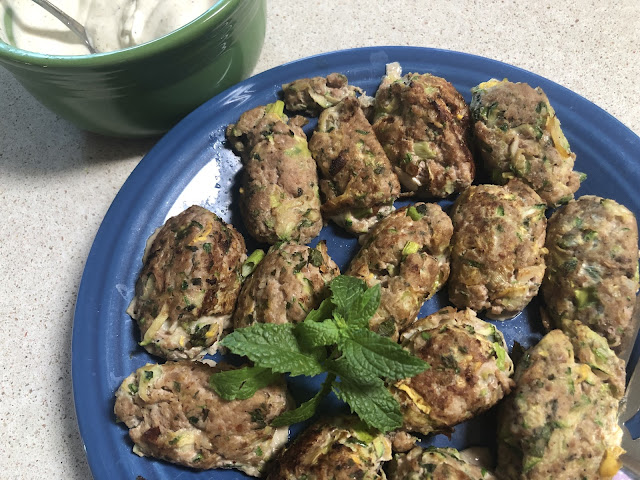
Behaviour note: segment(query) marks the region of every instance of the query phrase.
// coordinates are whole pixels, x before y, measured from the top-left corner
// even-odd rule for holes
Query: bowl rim
[[[247,3],[247,0],[217,0],[212,6],[199,16],[181,27],[163,36],[141,44],[114,51],[91,54],[77,55],[58,55],[39,53],[21,49],[0,40],[0,60],[7,60],[15,63],[46,67],[54,67],[77,68],[115,65],[150,57],[172,48],[188,43],[210,29],[221,23],[242,4]]]

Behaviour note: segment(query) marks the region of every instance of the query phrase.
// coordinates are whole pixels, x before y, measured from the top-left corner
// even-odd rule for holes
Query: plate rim
[[[528,78],[534,78],[545,91],[551,88],[558,94],[567,95],[582,108],[592,112],[599,121],[606,123],[607,136],[640,146],[640,137],[624,124],[605,110],[583,96],[553,81],[520,67],[479,55],[445,49],[414,46],[375,46],[353,48],[321,53],[288,62],[271,68],[240,82],[215,96],[189,114],[160,139],[143,157],[126,179],[111,203],[92,242],[84,267],[77,293],[72,324],[71,347],[71,373],[73,402],[78,428],[91,472],[97,480],[103,478],[97,453],[93,449],[92,428],[81,395],[87,373],[92,373],[94,377],[102,372],[87,372],[81,366],[86,359],[85,355],[82,318],[93,306],[99,313],[102,306],[100,294],[96,296],[97,280],[93,277],[98,267],[107,265],[107,273],[121,266],[108,263],[118,242],[111,241],[123,225],[131,222],[130,216],[118,214],[118,210],[126,206],[127,196],[131,187],[139,182],[144,184],[155,179],[170,181],[171,165],[159,164],[168,152],[180,150],[181,141],[187,140],[196,141],[192,133],[200,131],[207,121],[202,121],[203,116],[208,119],[216,105],[231,94],[254,84],[262,85],[270,77],[280,77],[292,70],[302,69],[315,62],[327,62],[327,68],[333,59],[344,59],[353,56],[363,57],[367,55],[382,54],[393,57],[411,54],[461,60],[482,65],[486,68],[508,70]],[[158,167],[151,176],[147,175],[148,170]],[[161,197],[160,193],[152,194],[152,198]],[[102,359],[92,359],[99,365]],[[274,85],[275,93],[281,85]],[[206,142],[206,138],[200,137],[200,142]],[[180,164],[179,158],[173,165]]]

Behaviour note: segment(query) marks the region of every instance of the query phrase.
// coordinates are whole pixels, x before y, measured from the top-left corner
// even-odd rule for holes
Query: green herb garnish
[[[361,279],[341,275],[332,280],[329,285],[331,296],[323,301],[319,307],[308,314],[304,322],[296,324],[257,324],[236,330],[223,339],[221,344],[235,354],[246,356],[255,366],[215,374],[210,377],[210,385],[221,397],[228,400],[239,398],[238,390],[243,389],[243,395],[251,396],[257,389],[265,385],[267,374],[277,375],[287,372],[290,376],[327,374],[320,392],[294,410],[286,412],[272,421],[273,426],[285,425],[306,420],[313,415],[322,398],[331,391],[342,400],[369,426],[385,432],[399,428],[402,423],[402,416],[397,402],[385,385],[385,380],[397,380],[414,376],[429,368],[429,364],[412,355],[394,342],[369,330],[369,321],[378,309],[380,302],[380,285],[368,288]]]
[[[226,400],[242,400],[252,397],[257,390],[275,382],[280,378],[280,374],[273,374],[269,369],[254,367],[246,367],[244,368],[224,371],[212,375],[209,380],[209,384],[220,396]]]

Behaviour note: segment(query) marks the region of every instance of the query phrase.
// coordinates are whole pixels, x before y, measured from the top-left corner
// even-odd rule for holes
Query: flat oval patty
[[[193,206],[178,215],[167,220],[150,241],[150,245],[145,255],[143,267],[136,284],[135,296],[127,312],[139,325],[142,338],[141,344],[150,353],[169,359],[197,358],[216,351],[218,340],[229,323],[241,285],[240,269],[246,257],[246,247],[241,234],[213,213],[199,206]]]
[[[369,287],[381,284],[381,299],[379,308],[370,321],[370,327],[381,335],[396,339],[399,331],[415,320],[422,305],[444,285],[449,275],[449,248],[453,228],[450,219],[437,204],[419,203],[399,209],[377,223],[362,239],[362,247],[353,259],[345,274],[363,279]]]
[[[451,270],[448,289],[450,301],[459,308],[471,308],[478,312],[485,311],[488,317],[498,319],[513,317],[523,309],[537,293],[545,271],[544,247],[546,223],[545,206],[540,197],[529,187],[519,180],[512,180],[506,186],[490,185],[471,186],[458,197],[451,213],[454,230],[452,241]]]
[[[446,307],[435,313],[416,321],[402,334],[401,343],[404,348],[430,364],[430,368],[412,378],[402,380],[392,385],[391,391],[400,404],[403,415],[403,426],[405,430],[427,434],[434,432],[450,432],[454,426],[492,407],[510,392],[514,382],[510,378],[513,372],[513,364],[508,353],[503,334],[492,325],[480,319],[469,309],[458,311],[451,307]]]
[[[284,427],[277,429],[269,425],[273,418],[282,413],[288,408],[287,392],[283,382],[260,389],[250,399],[228,401],[221,399],[209,386],[209,380],[212,374],[230,368],[221,364],[215,367],[198,362],[180,361],[142,367],[125,379],[116,393],[115,414],[129,429],[129,435],[135,445],[134,452],[140,455],[150,456],[196,469],[229,468],[239,469],[252,476],[259,476],[266,463],[287,440],[288,429]]]
[[[293,444],[288,447],[274,460],[271,471],[267,475],[267,480],[351,480],[355,479],[368,480],[382,480],[386,478],[382,469],[382,463],[391,459],[391,443],[385,436],[369,429],[355,417],[335,417],[316,422],[310,426],[297,437]]]
[[[233,317],[234,328],[246,327],[256,323],[295,323],[303,321],[309,311],[318,307],[320,303],[328,294],[326,284],[340,273],[338,267],[328,255],[325,242],[320,242],[315,248],[289,243],[272,247],[243,285]]]
[[[552,325],[561,328],[564,320],[579,320],[606,338],[611,346],[618,346],[629,331],[638,289],[638,228],[633,212],[612,200],[590,195],[581,197],[556,211],[549,220],[546,243],[548,268],[541,288],[544,299],[546,312]]]

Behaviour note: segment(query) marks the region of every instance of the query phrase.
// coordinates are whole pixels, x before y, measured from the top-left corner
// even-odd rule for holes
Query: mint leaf
[[[387,389],[382,381],[380,381],[374,385],[365,386],[359,385],[344,379],[339,382],[334,382],[333,390],[337,397],[345,402],[349,405],[352,412],[355,413],[368,425],[379,430],[384,433],[398,428],[402,426],[402,416],[398,403],[393,396]]]
[[[332,280],[329,285],[332,295],[331,300],[336,306],[343,317],[347,317],[350,310],[353,304],[366,290],[366,286],[363,280],[353,277],[344,275],[340,275]]]
[[[346,379],[360,385],[369,385],[377,383],[381,380],[378,374],[370,370],[360,370],[348,357],[343,356],[335,360],[329,359],[326,362],[327,369],[341,378]]]
[[[295,333],[301,342],[312,347],[335,345],[340,337],[340,329],[333,320],[327,320],[320,322],[316,322],[306,320],[296,326]]]
[[[282,373],[289,372],[291,376],[305,375],[312,376],[322,373],[324,369],[321,363],[322,358],[316,350],[302,349],[294,333],[295,324],[255,324],[251,326],[238,329],[228,335],[220,343],[237,355],[246,356],[258,366],[268,368],[275,372]]]
[[[380,284],[379,284],[367,289],[364,293],[360,295],[352,302],[350,311],[347,316],[347,323],[351,325],[368,328],[370,318],[375,314],[380,304],[381,290]]]
[[[332,385],[336,378],[335,375],[328,374],[321,388],[314,397],[298,406],[297,408],[283,413],[272,420],[271,425],[275,427],[285,426],[304,421],[312,417],[315,413],[320,402],[331,390]]]
[[[309,312],[304,322],[296,324],[257,324],[237,330],[223,339],[221,344],[236,354],[248,357],[259,370],[252,370],[246,375],[211,381],[211,385],[227,397],[240,398],[256,383],[264,381],[256,372],[264,372],[265,377],[279,373],[289,372],[291,376],[303,375],[314,376],[324,372],[328,374],[321,390],[297,408],[279,415],[273,425],[285,425],[305,420],[312,416],[322,398],[332,390],[367,424],[382,431],[387,431],[400,427],[402,423],[399,404],[386,388],[385,381],[412,377],[430,367],[427,363],[405,351],[397,344],[368,329],[368,322],[380,305],[381,285],[368,288],[364,281],[354,277],[337,276],[329,285],[332,296],[322,302],[318,308]]]
[[[323,300],[318,308],[310,311],[306,316],[305,321],[312,322],[319,322],[328,319],[332,318],[333,311],[335,307],[330,298],[326,298],[328,299]]]
[[[360,328],[356,329],[351,328],[337,343],[342,353],[341,360],[347,363],[352,374],[352,378],[362,377],[366,374],[393,379],[401,379],[415,376],[430,367],[428,363],[404,350],[400,345],[367,329]]]
[[[238,399],[241,400],[252,397],[256,391],[269,385],[274,383],[280,379],[281,375],[272,372],[268,369],[259,367],[245,367],[238,369],[228,370],[216,373],[210,376],[209,381],[209,386],[222,398],[229,401]]]

